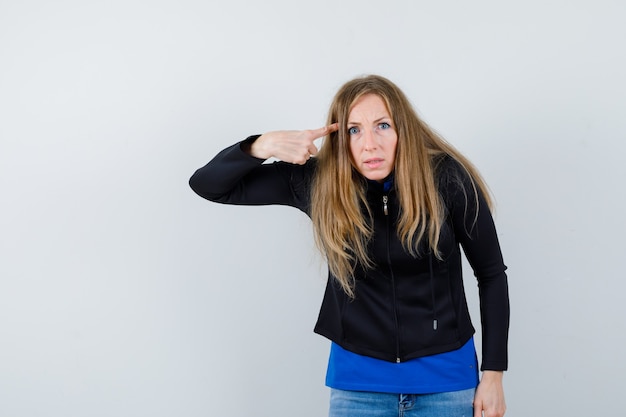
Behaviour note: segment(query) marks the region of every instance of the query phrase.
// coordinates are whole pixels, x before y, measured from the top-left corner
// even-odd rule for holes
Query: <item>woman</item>
[[[332,341],[326,383],[331,389],[330,416],[463,416],[469,415],[502,416],[506,410],[501,377],[507,366],[507,347],[509,312],[507,278],[490,209],[491,201],[484,181],[470,162],[419,119],[405,95],[396,85],[381,76],[368,76],[349,81],[337,92],[330,109],[327,126],[315,130],[271,132],[251,137],[220,152],[210,163],[196,171],[190,180],[191,189],[208,200],[231,204],[281,204],[297,207],[312,219],[316,243],[329,265],[329,277],[315,331]],[[472,326],[463,289],[460,246],[464,251],[478,280],[483,334],[482,377],[479,381]],[[319,153],[314,140],[325,137]],[[270,164],[261,164],[271,156],[281,161]]]

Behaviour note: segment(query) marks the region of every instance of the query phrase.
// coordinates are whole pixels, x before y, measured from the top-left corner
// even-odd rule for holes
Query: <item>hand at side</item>
[[[477,388],[474,400],[474,417],[482,417],[484,411],[484,417],[502,417],[506,410],[503,386],[502,382],[503,372],[499,371],[484,371],[480,382]]]

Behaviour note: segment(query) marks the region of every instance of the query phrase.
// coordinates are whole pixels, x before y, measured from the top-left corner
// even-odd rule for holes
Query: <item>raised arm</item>
[[[313,141],[337,129],[335,124],[315,130],[270,132],[259,136],[252,136],[241,142],[222,150],[206,165],[196,171],[190,179],[189,184],[196,193],[206,199],[217,202],[231,204],[261,205],[266,204],[280,204],[300,206],[303,195],[298,193],[297,185],[302,183],[310,172],[312,165],[306,163],[311,156],[318,153]],[[270,156],[281,160],[273,164],[262,164]]]

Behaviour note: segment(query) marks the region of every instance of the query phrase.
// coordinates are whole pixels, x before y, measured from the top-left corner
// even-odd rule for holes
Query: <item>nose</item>
[[[375,131],[366,128],[363,134],[363,145],[365,150],[368,151],[375,150],[377,146],[375,135]]]

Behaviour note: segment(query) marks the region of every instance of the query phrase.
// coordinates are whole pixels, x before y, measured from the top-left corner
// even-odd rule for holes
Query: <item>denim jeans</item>
[[[475,388],[465,390],[430,394],[397,394],[362,392],[331,389],[329,417],[473,417],[473,403]]]

